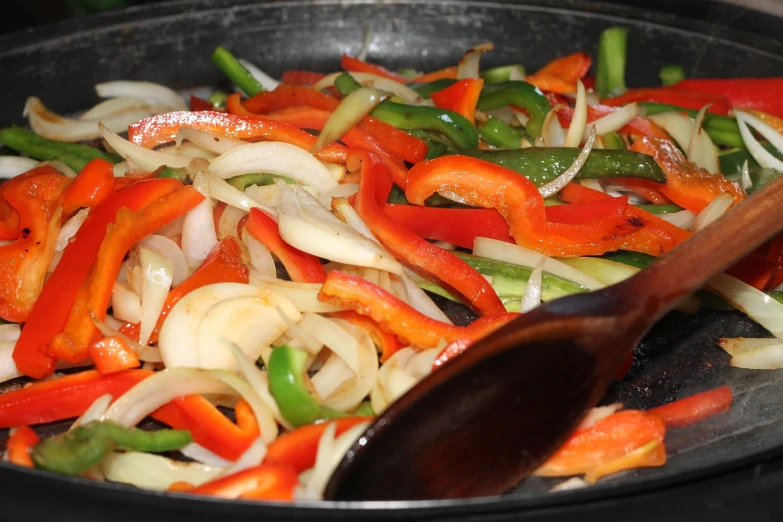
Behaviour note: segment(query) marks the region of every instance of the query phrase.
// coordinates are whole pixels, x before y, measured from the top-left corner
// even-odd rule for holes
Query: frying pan
[[[283,0],[275,2],[189,0],[141,7],[0,37],[0,92],[4,93],[0,125],[23,123],[20,112],[28,95],[37,95],[59,113],[73,112],[94,104],[93,84],[114,79],[152,80],[182,89],[214,84],[222,80],[208,55],[220,43],[253,61],[274,76],[286,69],[337,70],[341,53],[356,53],[362,44],[364,23],[373,26],[369,58],[390,68],[407,67],[431,70],[455,63],[465,49],[484,41],[493,41],[496,50],[483,58],[483,66],[521,63],[533,70],[553,58],[581,49],[593,53],[601,30],[619,24],[629,27],[628,84],[655,85],[661,65],[680,64],[688,76],[783,76],[783,20],[732,6],[713,3],[648,2],[645,8],[572,0],[501,2],[447,0],[423,3],[406,0],[380,2]],[[0,519],[24,520],[213,520],[219,517],[232,520],[528,520],[543,521],[579,517],[579,521],[635,520],[777,520],[783,501],[778,493],[783,483],[783,408],[777,399],[783,391],[783,381],[776,372],[757,372],[728,368],[728,356],[716,345],[716,338],[770,335],[759,326],[735,311],[706,309],[695,315],[674,313],[664,318],[638,348],[629,377],[611,387],[604,402],[622,401],[629,408],[647,408],[724,384],[732,385],[738,398],[732,412],[666,435],[670,461],[664,468],[641,470],[602,480],[596,487],[549,495],[553,481],[531,478],[507,496],[438,502],[265,504],[216,500],[147,492],[120,485],[98,483],[0,464]],[[468,320],[465,310],[449,304],[448,311],[456,320]]]

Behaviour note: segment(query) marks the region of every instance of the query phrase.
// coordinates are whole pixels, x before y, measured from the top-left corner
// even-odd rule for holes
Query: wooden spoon
[[[508,491],[536,469],[564,442],[586,413],[602,397],[616,372],[651,326],[684,297],[701,288],[713,276],[726,269],[783,228],[783,177],[732,209],[720,219],[627,280],[602,290],[560,298],[525,314],[480,341],[421,381],[380,415],[345,455],[327,485],[324,498],[335,500],[390,500],[439,499],[496,495]]]

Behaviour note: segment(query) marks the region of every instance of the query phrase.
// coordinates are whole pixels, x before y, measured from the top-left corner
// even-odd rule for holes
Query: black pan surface
[[[68,113],[90,106],[96,101],[92,85],[112,79],[151,80],[182,89],[214,84],[222,79],[208,58],[215,46],[224,45],[275,75],[287,69],[337,70],[341,53],[356,53],[362,45],[364,23],[373,26],[369,59],[391,68],[410,67],[429,70],[453,64],[468,47],[491,40],[497,50],[485,56],[484,66],[520,62],[532,70],[557,56],[583,49],[594,54],[597,37],[605,27],[621,24],[630,28],[628,85],[657,85],[657,71],[665,64],[680,64],[689,76],[783,76],[783,20],[715,3],[688,4],[679,17],[665,11],[684,8],[679,2],[649,2],[649,9],[574,0],[512,2],[460,1],[419,2],[291,1],[269,2],[192,0],[136,8],[0,37],[0,91],[4,96],[0,124],[24,123],[20,113],[27,95],[36,95],[57,112]],[[783,388],[778,372],[754,372],[728,368],[728,356],[715,344],[718,337],[767,336],[765,330],[735,311],[704,310],[697,315],[669,314],[637,349],[634,365],[628,377],[611,388],[604,402],[622,401],[627,407],[647,408],[724,384],[733,386],[737,401],[731,413],[667,435],[670,462],[663,468],[627,473],[585,490],[548,494],[552,481],[531,478],[510,494],[501,497],[439,502],[381,503],[324,503],[289,506],[211,500],[145,492],[122,486],[61,477],[0,464],[0,520],[192,520],[356,520],[360,519],[495,520],[621,520],[631,516],[639,520],[778,520],[783,501],[776,492],[783,483],[783,409],[778,400]]]

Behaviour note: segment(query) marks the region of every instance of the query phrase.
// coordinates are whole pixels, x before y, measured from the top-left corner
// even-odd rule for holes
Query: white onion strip
[[[253,208],[258,208],[265,211],[274,218],[277,214],[276,210],[260,203],[209,171],[204,171],[200,173],[209,183],[209,189],[211,197],[216,200],[241,209],[248,211]]]
[[[137,98],[127,97],[118,97],[105,100],[97,104],[83,113],[79,117],[80,120],[98,120],[105,119],[118,114],[143,107],[145,102]]]
[[[561,125],[557,116],[557,114],[564,105],[557,105],[550,110],[547,114],[542,125],[542,135],[539,139],[543,141],[543,146],[550,147],[562,147],[565,142],[566,134]]]
[[[751,351],[747,351],[732,357],[730,365],[734,367],[748,369],[760,370],[764,369],[771,370],[783,368],[783,343],[777,343],[777,344],[761,347]]]
[[[774,345],[781,344],[780,340],[776,338],[721,338],[719,341],[719,345],[730,355],[735,356],[761,348]]]
[[[480,58],[483,53],[494,49],[494,45],[490,42],[486,42],[475,46],[465,53],[458,63],[456,79],[465,79],[469,78],[476,79],[480,78]]]
[[[719,295],[765,328],[777,338],[783,338],[783,305],[765,293],[737,279],[725,274],[721,274],[711,279],[707,287]]]
[[[275,89],[281,84],[279,82],[267,74],[250,61],[240,58],[238,61],[245,67],[252,77],[258,81],[262,86],[265,89],[270,91]]]
[[[352,336],[331,320],[322,316],[312,313],[304,313],[298,325],[307,332],[316,338],[323,345],[339,356],[346,364],[351,371],[356,375],[359,371],[359,348],[358,343]]]
[[[690,230],[693,228],[696,218],[696,214],[688,210],[683,210],[678,212],[662,214],[658,216],[662,219],[680,228]]]
[[[141,310],[139,342],[142,346],[147,344],[156,325],[172,284],[173,276],[173,263],[165,257],[142,246],[138,246],[138,255],[143,275],[141,299]]]
[[[573,116],[563,144],[564,147],[578,147],[582,141],[584,135],[587,118],[587,106],[585,96],[585,88],[581,80],[577,79],[577,94]]]
[[[192,187],[204,196],[204,200],[186,213],[183,222],[181,243],[184,257],[190,267],[198,267],[212,250],[218,241],[215,229],[209,180],[205,179],[204,174],[200,172],[195,176]]]
[[[186,482],[194,486],[198,486],[217,478],[224,468],[193,462],[185,462],[177,461],[158,455],[139,452],[112,452],[104,457],[100,464],[100,468],[106,479],[114,482],[132,485],[141,488],[160,491],[165,491],[176,482]]]
[[[121,137],[110,129],[106,124],[100,123],[100,134],[118,154],[132,161],[135,166],[143,171],[152,172],[162,166],[166,166],[174,168],[184,168],[190,164],[191,159],[164,153],[145,148],[135,144]]]
[[[520,312],[525,313],[529,312],[541,304],[542,282],[542,273],[543,267],[546,261],[546,257],[542,257],[535,266],[530,275],[521,300]]]
[[[271,277],[266,277],[256,273],[251,273],[250,283],[277,293],[289,299],[296,307],[300,312],[326,313],[342,311],[349,308],[323,302],[318,300],[318,295],[323,285],[319,283],[305,283],[286,281]]]
[[[587,160],[595,142],[596,134],[595,128],[592,128],[584,147],[572,165],[562,174],[553,180],[539,188],[539,192],[544,198],[552,196],[561,190],[576,177],[584,164]]]
[[[352,72],[347,73],[356,81],[364,86],[368,86],[390,92],[401,99],[408,104],[419,105],[425,101],[415,90],[399,82],[370,73]],[[337,72],[326,76],[317,82],[313,86],[316,90],[320,90],[334,86],[335,80],[344,72]]]
[[[11,178],[28,171],[38,166],[39,162],[35,159],[18,156],[0,156],[0,178]]]
[[[589,132],[590,128],[594,126],[597,135],[602,136],[616,131],[622,128],[638,115],[638,105],[635,101],[622,107],[586,125],[586,132]]]
[[[151,82],[137,81],[128,81],[127,80],[106,82],[95,85],[96,93],[102,98],[125,97],[135,98],[167,106],[173,111],[186,111],[188,108],[185,102],[179,94],[167,86]]]
[[[733,195],[729,193],[722,193],[711,201],[696,217],[693,226],[693,231],[698,231],[703,229],[726,213],[733,203],[734,201]]]
[[[758,132],[772,144],[779,152],[783,152],[783,137],[780,133],[763,121],[749,113],[737,109],[735,112],[741,135],[746,146],[753,157],[762,167],[783,171],[783,162],[774,156],[761,145],[749,129],[749,126]]]
[[[18,370],[13,359],[13,353],[16,341],[0,341],[0,383],[23,376]]]
[[[168,259],[172,264],[173,271],[172,276],[172,285],[176,286],[189,276],[189,269],[183,253],[180,247],[174,241],[167,237],[155,234],[152,234],[140,240],[137,244],[146,248]]]
[[[237,147],[248,143],[240,140],[203,131],[193,128],[183,126],[178,131],[175,141],[177,147],[181,146],[183,140],[187,140],[200,147],[216,154],[222,154]]]
[[[71,431],[81,426],[83,426],[93,421],[99,420],[105,413],[109,407],[113,399],[112,395],[107,393],[97,398],[81,416],[76,419],[69,428],[68,431]]]
[[[55,251],[59,252],[64,250],[69,243],[71,239],[76,233],[86,218],[89,212],[89,209],[85,208],[79,211],[64,224],[60,230],[55,247]]]
[[[379,104],[390,96],[390,93],[371,87],[361,87],[345,97],[330,116],[310,152],[314,153],[338,140],[355,125],[367,116]]]

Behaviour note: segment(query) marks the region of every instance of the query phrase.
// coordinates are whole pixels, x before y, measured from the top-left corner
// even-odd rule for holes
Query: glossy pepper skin
[[[530,118],[525,128],[527,133],[534,138],[540,137],[543,123],[547,113],[551,108],[550,103],[541,91],[530,83],[519,81],[510,81],[505,83],[484,85],[477,108],[484,111],[510,106],[514,106],[529,112]]]
[[[169,430],[147,431],[136,428],[126,428],[110,421],[94,421],[66,433],[45,439],[34,447],[31,453],[32,459],[37,467],[65,474],[73,475],[81,473],[98,463],[106,453],[115,449],[146,452],[164,452],[179,449],[193,441],[189,432],[181,430]]]
[[[0,130],[0,142],[10,148],[37,160],[59,160],[77,172],[81,171],[92,159],[102,159],[113,164],[123,160],[119,156],[105,152],[87,145],[61,142],[50,140],[20,127],[11,127]]]
[[[518,150],[474,151],[459,151],[460,155],[476,158],[510,169],[526,177],[537,186],[541,186],[557,178],[574,162],[580,151],[576,148],[547,148],[532,147]],[[666,183],[666,177],[662,169],[658,166],[653,158],[645,154],[624,150],[615,150],[600,149],[592,151],[575,179],[597,179],[617,177],[634,177],[662,183]]]

